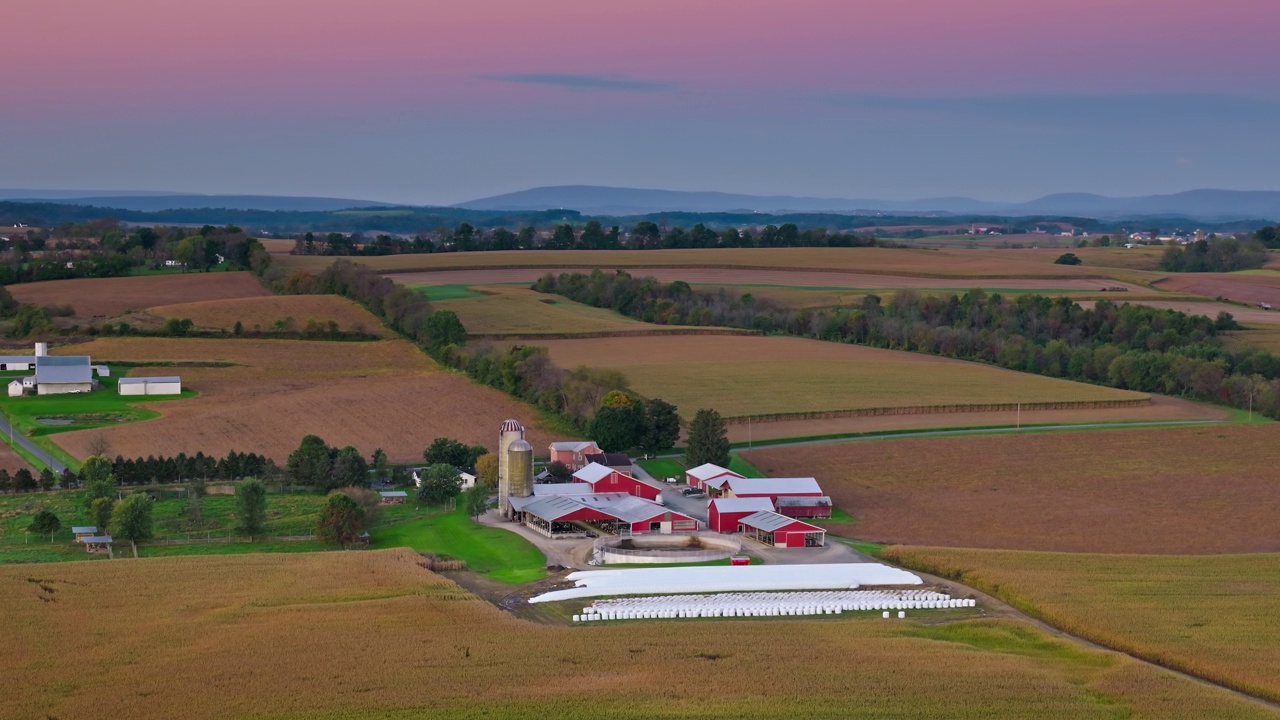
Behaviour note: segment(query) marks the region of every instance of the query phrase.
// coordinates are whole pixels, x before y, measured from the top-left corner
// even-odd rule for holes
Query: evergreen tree
[[[252,539],[261,536],[265,533],[266,513],[266,486],[258,479],[246,479],[237,483],[235,493],[235,513],[237,520],[236,532],[248,536]]]
[[[307,434],[302,440],[298,449],[291,454],[287,460],[286,471],[291,482],[296,484],[327,488],[332,471],[332,458],[330,449],[321,437]]]
[[[38,483],[41,491],[50,491],[56,483],[56,478],[53,472],[49,467],[46,467],[40,471]]]
[[[36,487],[36,481],[30,470],[24,467],[16,471],[13,476],[12,481],[16,492],[28,492],[33,491]]]
[[[3,468],[0,468],[0,493],[15,491],[13,481],[7,469]]]
[[[347,446],[338,451],[334,461],[334,468],[332,478],[332,487],[339,487],[353,486],[358,487],[369,487],[370,481],[368,466],[360,452],[354,446]]]
[[[693,468],[706,463],[712,463],[726,468],[730,461],[729,444],[726,424],[717,411],[708,409],[700,409],[696,414],[690,425],[685,454],[686,465]]]
[[[676,406],[659,399],[655,398],[644,402],[644,429],[637,444],[643,453],[650,455],[672,448],[678,440],[680,431],[680,423]]]
[[[47,508],[43,508],[34,515],[31,523],[28,528],[29,533],[37,535],[51,535],[61,528],[61,522],[55,513],[51,510]]]

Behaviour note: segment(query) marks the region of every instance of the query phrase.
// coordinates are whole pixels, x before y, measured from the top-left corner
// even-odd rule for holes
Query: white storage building
[[[35,380],[38,395],[78,393],[87,393],[93,390],[93,374],[89,356],[50,356],[37,354],[35,358]]]
[[[118,385],[118,391],[120,395],[176,395],[181,393],[181,381],[179,376],[168,376],[164,377],[138,377],[120,378]]]

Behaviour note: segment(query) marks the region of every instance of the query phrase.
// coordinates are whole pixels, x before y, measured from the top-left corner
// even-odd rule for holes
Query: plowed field
[[[7,287],[19,302],[43,305],[70,304],[81,318],[116,316],[127,311],[177,303],[236,298],[268,296],[270,292],[249,272],[214,272],[107,278],[91,278],[16,284]]]
[[[294,328],[303,329],[311,319],[323,323],[333,320],[343,331],[362,331],[385,337],[389,334],[376,317],[353,301],[335,295],[294,295],[207,301],[158,306],[150,308],[147,312],[162,318],[189,318],[200,328],[219,328],[231,331],[238,320],[246,331],[260,330],[269,331],[275,328],[277,322],[292,318]]]
[[[6,679],[0,713],[5,718],[304,718],[602,718],[762,718],[803,716],[820,720],[858,718],[1082,718],[1147,717],[1176,720],[1274,717],[1275,712],[1219,690],[1113,655],[1069,645],[1024,624],[994,619],[942,625],[865,618],[621,622],[565,627],[518,620],[421,567],[422,559],[408,550],[147,559],[0,568],[0,670]]]
[[[0,467],[12,473],[21,468],[25,467],[31,469],[28,463],[9,446],[6,444],[0,444]]]
[[[691,417],[698,408],[714,408],[727,417],[781,413],[826,412],[857,409],[1013,403],[1125,400],[1148,397],[1140,394],[1009,371],[985,365],[917,354],[796,338],[748,336],[678,336],[674,337],[580,339],[541,341],[558,365],[569,368],[581,365],[615,368],[625,373],[635,390],[649,397],[659,397],[678,406],[683,417]]]
[[[833,531],[858,539],[902,544],[1077,552],[1192,554],[1280,551],[1280,486],[1275,482],[1280,461],[1280,425],[1276,424],[1245,425],[918,439],[777,448],[748,453],[747,458],[765,473],[783,476],[815,476],[839,507],[859,519],[858,523],[832,526]]]
[[[1232,301],[1254,305],[1264,302],[1280,309],[1280,273],[1272,271],[1257,273],[1242,272],[1238,273],[1189,273],[1171,274],[1155,283],[1160,289],[1185,293],[1191,293],[1211,298],[1224,298]]]
[[[473,384],[463,376],[443,370],[406,341],[340,342],[134,338],[107,338],[74,347],[100,361],[232,362],[236,367],[181,367],[135,368],[131,375],[181,375],[185,387],[199,392],[199,396],[149,405],[163,417],[144,422],[55,435],[56,442],[81,459],[93,438],[104,434],[115,453],[127,456],[203,452],[220,456],[231,450],[263,453],[282,464],[306,433],[319,435],[332,445],[354,445],[367,456],[381,446],[393,462],[420,461],[422,450],[437,436],[450,436],[471,444],[493,445],[502,420],[514,416],[527,426],[533,446],[545,448],[550,439],[538,426],[532,409],[497,391]]]
[[[632,319],[605,309],[580,304],[556,295],[538,293],[525,287],[499,286],[479,287],[480,296],[432,302],[434,308],[451,310],[455,312],[469,333],[473,335],[515,335],[519,334],[651,332],[667,328]]]

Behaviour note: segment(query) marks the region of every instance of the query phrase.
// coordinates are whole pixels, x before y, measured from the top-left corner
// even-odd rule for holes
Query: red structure
[[[833,504],[829,496],[779,496],[775,502],[777,512],[786,516],[796,518],[810,518],[827,519],[831,517]]]
[[[721,478],[742,477],[741,475],[725,468],[711,463],[707,463],[688,470],[685,473],[687,485],[701,489],[708,489],[707,482]]]
[[[713,531],[728,534],[738,532],[738,525],[740,520],[745,517],[761,511],[769,512],[774,510],[774,505],[766,498],[715,498],[709,503],[708,510],[709,514],[708,523],[709,528]]]
[[[586,523],[611,533],[643,534],[648,533],[667,534],[693,532],[699,530],[699,522],[694,518],[634,496],[617,493],[606,494],[556,495],[514,499],[520,520],[532,529],[550,537],[582,534],[583,528],[579,524]]]
[[[781,497],[787,496],[802,497],[822,497],[823,493],[817,481],[811,478],[729,478],[724,481],[720,494],[729,497],[745,498],[750,497],[764,497],[775,503]]]
[[[653,501],[657,499],[661,490],[623,473],[597,463],[592,463],[573,474],[575,482],[591,484],[594,493],[623,493]]]
[[[588,454],[600,453],[599,447],[593,441],[562,441],[550,443],[550,462],[561,462],[571,469],[576,470],[580,469],[590,463],[584,457]]]

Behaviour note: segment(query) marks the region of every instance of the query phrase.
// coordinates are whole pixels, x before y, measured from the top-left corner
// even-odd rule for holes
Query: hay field
[[[1114,654],[1067,645],[1023,624],[995,619],[940,626],[873,619],[637,622],[566,627],[517,620],[421,567],[422,559],[407,550],[149,559],[0,568],[0,643],[0,666],[9,690],[0,697],[0,715],[7,717],[122,718],[372,718],[376,717],[503,718],[709,718],[784,717],[849,718],[1274,718],[1276,711]]]
[[[146,338],[103,338],[73,348],[103,361],[231,362],[235,367],[135,367],[131,375],[181,375],[185,387],[197,391],[198,397],[139,405],[162,413],[151,421],[56,435],[56,442],[78,458],[86,457],[89,444],[99,433],[109,440],[113,453],[128,456],[203,452],[220,456],[231,450],[262,453],[282,464],[304,435],[317,434],[333,446],[354,445],[367,456],[381,446],[393,462],[420,461],[422,450],[437,436],[450,436],[471,444],[494,445],[501,421],[512,416],[527,426],[534,447],[545,447],[550,440],[531,408],[495,390],[476,385],[461,375],[444,370],[406,341],[344,342]]]
[[[11,285],[8,289],[19,302],[43,305],[70,304],[81,318],[116,316],[127,311],[176,303],[267,296],[271,294],[250,272],[216,272],[212,273],[186,273],[108,278],[86,278]]]
[[[1089,278],[1106,277],[1121,281],[1140,282],[1160,275],[1134,269],[1096,265],[1068,266],[1052,264],[1062,251],[1053,249],[1025,250],[937,250],[902,248],[752,248],[728,250],[714,249],[588,251],[512,251],[402,255],[359,258],[361,262],[386,273],[493,268],[658,268],[662,267],[745,268],[824,272],[833,271],[925,277],[985,278]],[[318,271],[329,265],[335,258],[320,256],[276,256],[282,268]]]
[[[215,300],[165,305],[149,308],[147,313],[163,318],[189,318],[199,327],[232,330],[238,320],[246,331],[271,331],[277,322],[290,318],[298,329],[302,329],[311,320],[322,322],[335,321],[342,330],[368,332],[385,338],[390,335],[377,318],[354,301],[336,295],[291,295]]]
[[[1142,394],[1019,373],[979,364],[925,355],[796,338],[748,336],[679,336],[669,337],[542,340],[559,366],[569,368],[585,365],[623,370],[637,392],[676,404],[687,419],[699,408],[714,408],[727,417],[781,413],[820,412],[870,408],[975,404],[1121,400],[1148,397]]]
[[[752,451],[746,457],[762,471],[777,476],[816,476],[838,507],[859,519],[856,524],[832,525],[832,532],[862,540],[915,545],[1073,552],[1184,554],[1280,552],[1280,495],[1275,480],[1280,461],[1280,424],[1265,424],[909,439],[824,445],[820,450],[799,446]]]
[[[890,558],[953,577],[1028,609],[1055,626],[1111,647],[1280,702],[1280,622],[1276,622],[1276,599],[1280,594],[1280,554],[1178,557],[1133,555],[1096,555],[894,547],[887,552]]]
[[[651,332],[662,327],[631,319],[607,309],[590,307],[559,296],[538,293],[526,287],[496,286],[479,286],[472,289],[482,293],[480,296],[432,302],[432,308],[453,310],[471,335],[531,335],[556,333]]]

